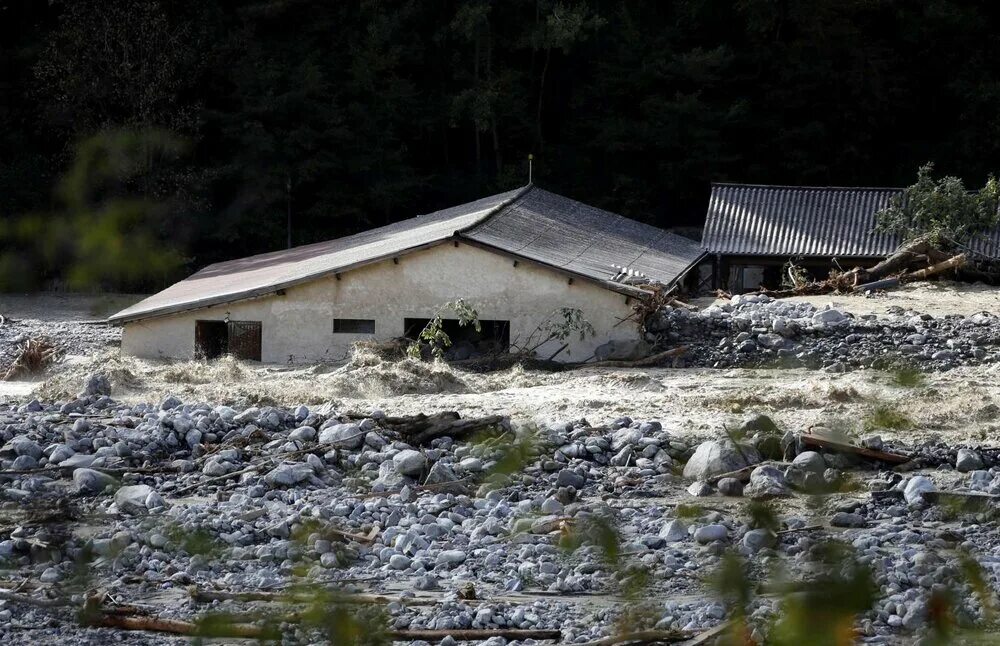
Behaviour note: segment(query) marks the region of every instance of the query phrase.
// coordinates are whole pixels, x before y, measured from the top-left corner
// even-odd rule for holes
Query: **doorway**
[[[223,321],[197,320],[195,334],[195,357],[202,359],[215,359],[227,354],[241,360],[261,361],[261,321]]]
[[[509,352],[510,340],[510,322],[505,320],[479,320],[481,330],[478,333],[473,325],[460,326],[458,319],[443,319],[442,330],[447,335],[453,344],[445,351],[445,358],[449,360],[459,360]],[[419,318],[404,318],[404,336],[409,339],[416,340],[423,329],[430,323],[431,319]]]

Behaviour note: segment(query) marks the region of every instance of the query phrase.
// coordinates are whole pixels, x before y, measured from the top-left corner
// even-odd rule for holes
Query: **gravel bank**
[[[189,591],[279,592],[293,585],[388,596],[376,606],[381,624],[393,630],[557,629],[565,643],[583,643],[610,633],[623,612],[640,613],[646,626],[696,633],[723,622],[732,611],[704,582],[729,550],[741,555],[756,580],[780,566],[791,580],[818,581],[819,590],[841,575],[819,566],[830,538],[851,549],[851,562],[863,564],[877,590],[872,607],[854,625],[867,640],[909,643],[927,632],[930,601],[945,591],[959,590],[957,615],[972,623],[984,618],[985,609],[964,578],[960,549],[974,554],[992,591],[997,590],[1000,535],[986,508],[953,511],[929,501],[932,491],[1000,492],[995,450],[930,443],[908,446],[866,438],[866,445],[914,453],[918,459],[901,472],[836,454],[810,452],[797,438],[799,429],[775,430],[769,419],[754,415],[736,432],[745,444],[739,449],[716,428],[700,433],[676,433],[657,420],[619,419],[598,427],[576,420],[529,427],[500,422],[490,439],[439,437],[419,443],[400,420],[378,410],[352,414],[335,406],[237,409],[167,397],[158,404],[120,404],[107,396],[108,382],[95,375],[83,397],[56,403],[31,402],[1,409],[4,518],[0,555],[7,568],[4,585],[33,598],[69,598],[91,588],[110,590],[119,602],[141,604],[160,617],[189,621],[216,610],[255,614],[275,606],[264,601],[198,601]],[[0,603],[0,637],[41,643],[113,639],[136,643],[170,643],[173,638],[78,627],[71,608],[33,608],[7,600]],[[764,638],[781,598],[761,594],[747,608],[754,636]],[[287,621],[278,628],[288,644],[315,641],[317,627]],[[736,484],[715,479],[721,472],[759,458],[781,466],[760,466]],[[772,499],[773,525],[747,506],[749,498]],[[602,528],[614,528],[618,560],[609,560]],[[623,595],[640,584],[642,602]]]

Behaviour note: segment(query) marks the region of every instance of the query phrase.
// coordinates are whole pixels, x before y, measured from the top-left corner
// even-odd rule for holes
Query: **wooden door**
[[[230,321],[228,325],[228,353],[239,359],[261,361],[261,349],[262,327],[260,321]]]

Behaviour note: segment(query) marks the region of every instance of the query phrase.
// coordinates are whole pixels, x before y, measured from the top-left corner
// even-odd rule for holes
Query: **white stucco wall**
[[[460,298],[476,308],[482,320],[509,320],[512,343],[529,336],[547,316],[560,307],[579,307],[598,334],[580,343],[578,335],[570,339],[570,354],[559,355],[561,360],[584,360],[592,354],[595,347],[611,339],[624,340],[637,338],[636,326],[631,321],[614,326],[632,311],[625,296],[579,278],[570,284],[566,276],[540,265],[521,260],[516,267],[509,257],[469,245],[448,243],[401,256],[397,265],[391,259],[343,273],[338,281],[334,275],[287,289],[287,293],[125,324],[121,348],[127,353],[142,357],[191,358],[194,354],[196,320],[254,320],[262,323],[262,361],[270,363],[302,363],[344,359],[352,343],[371,336],[332,333],[333,318],[374,319],[376,339],[388,339],[404,335],[404,318],[431,318],[442,304]],[[552,341],[538,350],[538,356],[548,356],[562,345]]]

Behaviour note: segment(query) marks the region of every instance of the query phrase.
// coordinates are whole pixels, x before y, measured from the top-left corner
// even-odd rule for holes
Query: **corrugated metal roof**
[[[703,246],[709,253],[727,255],[760,256],[882,257],[896,250],[901,240],[895,235],[875,231],[876,213],[889,204],[890,199],[903,191],[897,188],[805,187],[728,184],[713,184],[702,241]],[[968,245],[972,250],[995,256],[1000,248],[1000,228],[971,240]]]
[[[818,256],[858,257],[886,255],[897,247],[897,239],[893,235],[874,232],[875,213],[889,204],[889,200],[902,190],[889,188],[835,188],[713,184],[702,244],[709,252],[730,255]]]
[[[114,322],[123,322],[210,306],[264,295],[327,275],[342,272],[406,252],[435,244],[456,236],[606,284],[609,288],[632,293],[634,289],[611,281],[617,272],[615,264],[637,270],[656,282],[672,283],[705,254],[695,242],[530,186],[335,240],[214,264],[109,318]]]
[[[489,218],[462,234],[466,237],[510,253],[600,281],[608,281],[616,274],[615,265],[637,271],[656,282],[670,285],[703,255],[697,243],[669,232],[537,188],[528,192]]]

